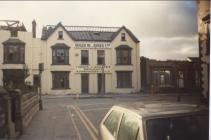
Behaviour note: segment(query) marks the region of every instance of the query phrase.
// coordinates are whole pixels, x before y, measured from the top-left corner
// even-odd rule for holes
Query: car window
[[[181,117],[163,118],[148,120],[146,124],[147,130],[147,135],[149,140],[208,140],[208,125],[209,119],[208,121],[208,116],[185,116]]]
[[[122,114],[123,113],[113,110],[109,115],[105,121],[104,122],[105,127],[109,130],[112,135],[115,136],[117,133],[118,124]]]
[[[135,119],[128,115],[124,115],[121,121],[121,122],[118,135],[118,140],[136,140],[136,139],[138,132],[139,127],[138,120]]]

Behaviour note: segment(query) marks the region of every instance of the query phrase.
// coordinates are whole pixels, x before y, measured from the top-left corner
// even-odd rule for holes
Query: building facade
[[[150,92],[153,86],[153,88],[154,92],[161,93],[165,93],[163,92],[170,93],[194,93],[199,92],[201,88],[200,73],[200,67],[199,58],[195,57],[189,57],[188,60],[180,61],[173,60],[161,61],[145,58],[147,57],[141,57],[140,59],[141,73],[141,86],[144,91],[146,91]]]
[[[25,78],[25,82],[32,85],[36,85],[39,80],[38,76],[39,72],[38,67],[39,63],[44,63],[44,70],[41,75],[41,85],[43,94],[50,94],[93,93],[97,94],[104,93],[131,93],[140,91],[140,82],[139,41],[130,30],[125,27],[104,27],[72,26],[64,26],[60,23],[54,26],[44,26],[42,32],[41,38],[36,38],[36,23],[34,20],[33,25],[32,32],[20,31],[19,30],[16,37],[11,37],[12,34],[10,30],[0,30],[1,42],[0,48],[2,53],[1,56],[1,78],[2,76],[1,84],[4,85],[6,81],[4,77],[6,73],[5,71],[27,68],[27,77]],[[9,49],[15,46],[20,50],[17,56],[14,54],[11,55]],[[9,57],[17,57],[18,63],[10,60]],[[14,40],[19,41],[19,45],[9,42],[15,42]],[[6,57],[8,52],[8,58]]]
[[[198,10],[197,8],[198,25],[198,29],[199,47],[199,54],[201,65],[201,78],[202,84],[201,82],[202,90],[202,94],[205,98],[209,99],[209,94],[210,90],[209,89],[210,83],[209,78],[210,80],[210,1],[208,1],[198,0],[197,2]]]

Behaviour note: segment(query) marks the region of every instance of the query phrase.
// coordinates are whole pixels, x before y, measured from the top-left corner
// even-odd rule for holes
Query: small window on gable
[[[12,29],[10,32],[11,33],[11,37],[17,37],[17,30]]]
[[[121,41],[126,41],[125,33],[121,33]]]
[[[63,39],[63,31],[59,31],[58,34],[58,39]]]

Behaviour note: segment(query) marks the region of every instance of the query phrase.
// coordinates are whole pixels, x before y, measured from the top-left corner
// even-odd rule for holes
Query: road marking
[[[91,104],[81,104],[77,106],[83,107],[81,106],[86,106],[99,105],[112,105],[110,106],[114,105],[110,103],[95,103]]]
[[[89,125],[96,135],[98,135],[98,131],[94,126],[92,123],[83,112],[84,111],[79,110],[81,109],[77,107],[76,108],[81,114]]]
[[[74,114],[71,113],[69,109],[69,106],[67,106],[68,113],[70,118],[72,122],[78,138],[78,140],[82,140],[81,136],[77,127],[77,125],[76,125],[74,120],[73,117]]]
[[[93,140],[97,140],[97,136],[93,133],[95,132],[92,132],[91,128],[82,116],[80,112],[73,106],[70,107],[76,112],[76,113],[79,117],[82,122],[86,128],[88,132],[89,133]]]
[[[95,109],[83,109],[80,111],[86,112],[91,111],[102,110],[106,110],[111,108],[97,108]]]

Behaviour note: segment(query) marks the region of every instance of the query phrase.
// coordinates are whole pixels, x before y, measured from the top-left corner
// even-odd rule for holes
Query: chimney
[[[36,38],[36,21],[34,19],[32,22],[32,30],[33,38]]]

